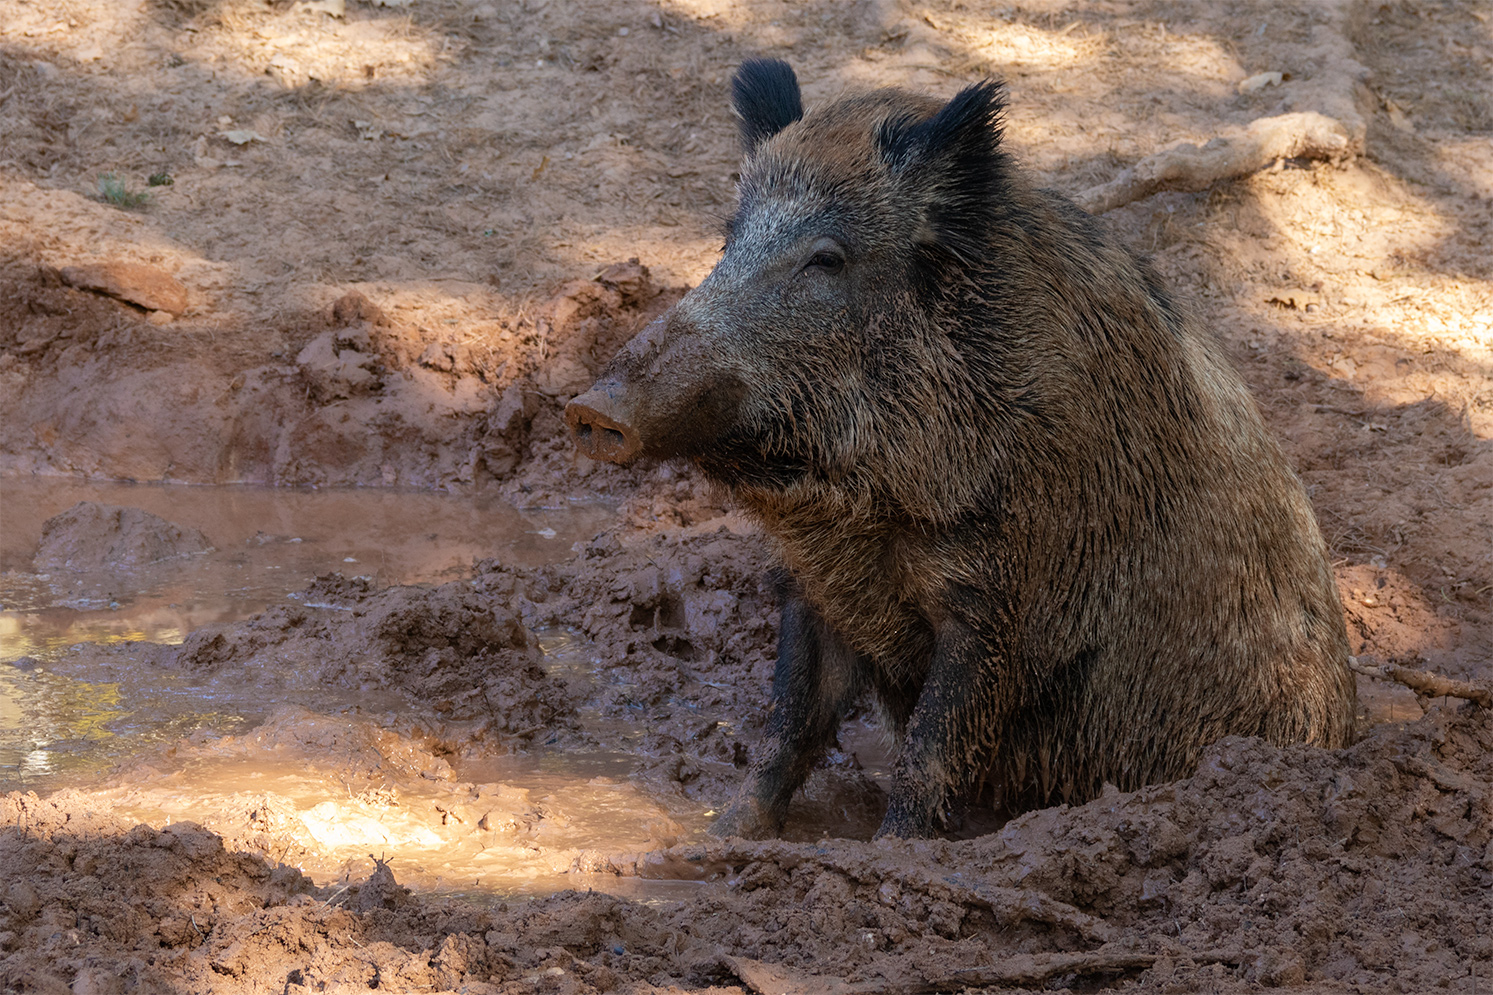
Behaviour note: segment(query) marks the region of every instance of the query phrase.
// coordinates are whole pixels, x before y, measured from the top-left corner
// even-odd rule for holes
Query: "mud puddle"
[[[334,886],[367,878],[377,859],[389,859],[407,888],[488,901],[580,887],[651,901],[683,899],[710,885],[669,871],[656,880],[616,875],[615,865],[703,835],[710,808],[634,782],[635,748],[645,749],[646,725],[602,714],[593,704],[599,648],[575,630],[545,629],[527,652],[539,670],[525,680],[554,681],[578,716],[549,731],[543,718],[496,730],[476,713],[415,703],[402,687],[362,679],[385,664],[337,635],[365,592],[398,588],[400,598],[458,598],[478,559],[527,570],[562,561],[615,517],[604,505],[521,510],[488,495],[154,486],[35,479],[0,481],[0,789],[69,795],[128,819],[160,827],[194,821],[230,842]],[[194,667],[179,661],[187,636],[278,611],[331,620],[316,645],[361,659],[341,678],[284,652],[261,666]],[[64,531],[53,516],[78,514],[79,502],[97,503]],[[471,631],[472,618],[451,621],[453,633]],[[351,579],[312,582],[336,571]],[[498,673],[518,664],[493,658]]]
[[[432,583],[468,573],[475,559],[493,557],[519,565],[537,565],[564,559],[572,542],[589,537],[614,517],[610,509],[598,505],[520,510],[493,496],[380,491],[303,491],[241,487],[165,486],[52,478],[0,479],[0,788],[51,786],[35,779],[59,770],[61,753],[88,753],[91,744],[172,734],[206,721],[228,726],[246,715],[262,717],[269,702],[241,695],[229,682],[185,680],[173,674],[130,672],[127,651],[115,680],[91,680],[55,671],[66,648],[81,644],[124,648],[133,641],[173,645],[204,624],[237,621],[285,600],[319,575],[335,571],[372,577],[379,584]],[[42,569],[34,560],[44,521],[84,501],[141,509],[207,536],[212,546],[203,552],[153,563]],[[51,749],[29,749],[16,738],[44,734]],[[320,704],[378,704],[367,699],[350,703],[345,696],[327,696]]]
[[[520,510],[498,496],[476,492],[460,494],[383,490],[296,490],[243,487],[146,485],[38,477],[0,479],[0,663],[84,641],[143,640],[174,643],[204,624],[242,619],[304,587],[315,576],[332,571],[369,576],[380,584],[437,582],[466,574],[475,560],[492,557],[517,566],[534,566],[567,558],[574,541],[590,538],[614,518],[612,509],[596,504]],[[128,568],[37,570],[33,560],[44,521],[84,501],[139,509],[206,536],[211,551]]]

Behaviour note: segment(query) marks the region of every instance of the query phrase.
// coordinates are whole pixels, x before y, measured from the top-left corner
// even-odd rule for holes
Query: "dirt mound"
[[[1229,739],[1211,749],[1196,777],[1130,794],[1115,792],[1079,808],[1056,807],[1013,820],[999,834],[964,843],[823,843],[811,848],[781,844],[717,845],[679,852],[672,866],[729,875],[738,890],[760,902],[731,910],[740,931],[734,949],[808,972],[851,979],[884,976],[887,990],[953,983],[956,967],[999,963],[1003,956],[1084,948],[1156,954],[1141,987],[1219,988],[1229,981],[1270,985],[1335,984],[1429,989],[1466,979],[1470,964],[1488,958],[1486,890],[1493,881],[1492,723],[1485,711],[1441,708],[1402,730],[1385,726],[1344,752],[1273,748],[1256,739]],[[774,929],[787,908],[802,919],[798,928]]]
[[[219,836],[187,822],[158,831],[111,817],[63,793],[47,800],[15,793],[0,799],[0,865],[9,868],[0,938],[0,978],[10,991],[172,991],[190,962],[204,960],[206,938],[263,910],[282,907],[314,892],[312,884],[293,868],[269,865],[249,855],[228,851]],[[13,874],[19,867],[29,870],[24,877]]]
[[[135,568],[211,551],[214,547],[205,535],[195,529],[185,529],[141,509],[106,505],[85,501],[45,521],[34,562],[39,571],[60,570],[88,572]]]
[[[400,586],[375,592],[368,581],[332,575],[300,595],[300,605],[277,606],[246,621],[202,627],[163,660],[165,666],[193,673],[232,674],[270,688],[334,684],[356,689],[396,689],[412,697],[452,721],[477,721],[481,728],[472,732],[508,749],[574,726],[573,707],[562,686],[538,667],[539,653],[518,614],[476,593],[469,582],[454,582],[431,589]]]
[[[448,915],[416,906],[382,866],[366,881],[338,894],[317,890],[297,870],[225,850],[218,836],[188,822],[156,830],[77,807],[65,794],[44,802],[34,796],[10,795],[1,801],[6,828],[0,831],[0,864],[35,870],[7,887],[0,944],[0,977],[8,991],[175,992],[183,985],[225,992],[283,991],[346,985],[411,990],[449,990],[465,980],[503,979],[505,965],[470,956],[472,939],[451,927],[472,925],[472,913]]]
[[[1485,896],[1493,879],[1493,724],[1483,712],[1435,708],[1421,722],[1386,727],[1348,750],[1276,749],[1256,739],[1229,739],[1211,750],[1196,777],[1075,807],[1036,811],[995,835],[968,842],[743,843],[737,840],[667,849],[613,870],[725,884],[679,904],[639,905],[607,896],[565,894],[521,904],[481,908],[418,898],[399,887],[389,865],[378,863],[366,882],[315,890],[294,870],[225,850],[217,837],[191,824],[155,830],[89,812],[80,798],[6,797],[0,859],[36,873],[12,880],[5,896],[0,973],[19,988],[210,983],[215,992],[341,983],[377,987],[489,990],[478,985],[514,980],[569,992],[607,991],[621,985],[761,984],[771,975],[782,992],[931,990],[1127,978],[1140,990],[1248,991],[1260,985],[1421,990],[1464,983],[1471,964],[1493,958]]]
[[[912,988],[938,976],[905,972],[908,964],[945,952],[951,964],[998,963],[1000,955],[1101,945],[1103,950],[1146,950],[1158,956],[1142,987],[1221,987],[1227,979],[1271,985],[1324,983],[1428,989],[1466,978],[1470,963],[1489,957],[1484,896],[1493,876],[1490,834],[1493,728],[1486,713],[1466,707],[1437,710],[1403,730],[1384,727],[1344,752],[1273,748],[1256,739],[1229,739],[1210,750],[1196,777],[1130,794],[1115,792],[1079,808],[1058,807],[1020,817],[993,836],[965,843],[823,844],[810,851],[777,844],[706,847],[684,858],[699,867],[729,868],[742,890],[801,898],[812,929],[757,934],[768,959],[840,977],[880,974]],[[823,916],[865,931],[862,947],[828,954],[804,941]]]

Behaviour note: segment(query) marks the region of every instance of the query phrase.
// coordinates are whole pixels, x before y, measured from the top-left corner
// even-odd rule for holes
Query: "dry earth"
[[[477,563],[470,579],[432,588],[390,588],[327,577],[294,604],[191,634],[181,646],[81,647],[58,668],[228,675],[289,695],[315,684],[389,696],[398,706],[354,721],[289,706],[241,736],[189,736],[83,790],[0,798],[0,986],[38,992],[556,991],[889,992],[1121,987],[1151,991],[1470,991],[1493,986],[1493,725],[1484,711],[1362,681],[1362,741],[1338,753],[1226,740],[1190,779],[1021,817],[990,835],[919,843],[857,842],[877,824],[878,786],[848,747],[817,774],[782,843],[702,842],[691,826],[731,793],[761,725],[776,621],[760,541],[718,498],[677,467],[624,472],[571,457],[558,411],[620,343],[710,269],[714,220],[731,208],[735,144],[726,91],[734,64],[755,53],[793,61],[811,103],[852,84],[903,84],[946,95],[989,73],[1010,81],[1009,143],[1044,182],[1082,199],[1164,149],[1238,135],[1254,120],[1313,110],[1333,118],[1345,141],[1233,179],[1166,190],[1114,207],[1103,219],[1199,307],[1230,349],[1307,484],[1333,553],[1355,652],[1467,679],[1493,675],[1493,5],[1482,3],[1163,4],[457,0],[0,0],[0,472],[189,482],[499,488],[526,505],[597,495],[622,502],[620,523],[551,568]],[[353,859],[330,823],[314,826],[267,795],[210,798],[192,823],[172,822],[164,800],[187,761],[266,765],[311,754],[336,771],[367,820],[390,815],[390,778],[405,786],[407,830],[378,864]],[[626,751],[638,763],[612,786],[648,817],[630,848],[600,853],[527,794],[475,773],[485,755],[524,755],[542,738],[550,748]],[[422,855],[463,848],[539,853],[553,875],[715,881],[689,898],[645,902],[584,890],[521,902],[477,904],[424,890]],[[58,560],[183,540],[140,516],[75,515],[115,530],[90,539],[76,522],[48,536]],[[595,674],[545,671],[538,634],[559,624],[596,641]]]

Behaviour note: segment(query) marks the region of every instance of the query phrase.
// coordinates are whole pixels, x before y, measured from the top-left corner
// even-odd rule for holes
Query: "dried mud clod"
[[[58,272],[62,282],[70,286],[116,298],[146,310],[166,312],[178,316],[187,309],[189,299],[187,289],[181,282],[159,268],[140,264],[112,262],[64,267]]]

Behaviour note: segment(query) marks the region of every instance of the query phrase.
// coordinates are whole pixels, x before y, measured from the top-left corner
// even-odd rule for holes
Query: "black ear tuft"
[[[915,166],[933,156],[941,158],[968,156],[988,158],[996,153],[1001,138],[1003,113],[1006,105],[1005,83],[995,80],[986,80],[963,89],[932,117],[915,124],[904,119],[890,119],[882,125],[878,137],[884,158],[895,170],[902,171]]]
[[[750,59],[742,63],[734,77],[732,87],[733,107],[739,117],[740,131],[744,150],[750,152],[762,142],[803,116],[800,88],[792,67],[780,60]]]
[[[1005,85],[998,80],[986,80],[963,89],[932,117],[919,122],[906,117],[888,119],[878,128],[877,143],[888,167],[921,195],[917,198],[925,204],[924,232],[931,248],[937,248],[965,262],[979,258],[995,212],[999,212],[1009,171],[1007,157],[1001,146],[1003,113],[1006,105]]]

